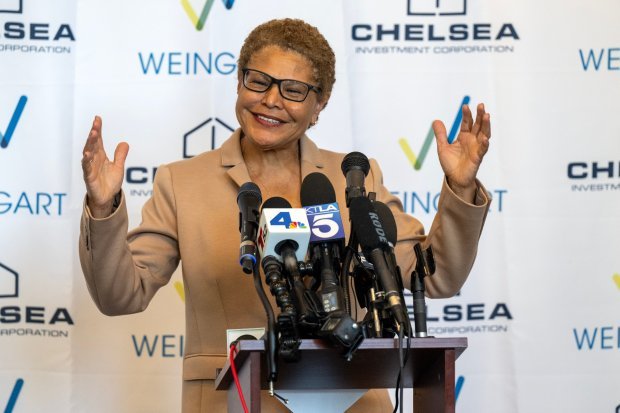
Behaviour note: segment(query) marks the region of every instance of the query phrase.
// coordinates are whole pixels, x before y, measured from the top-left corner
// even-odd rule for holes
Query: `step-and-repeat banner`
[[[184,333],[182,280],[178,272],[142,314],[110,318],[99,313],[88,295],[77,258],[77,236],[84,191],[80,163],[82,147],[95,114],[103,117],[105,144],[110,154],[120,140],[130,143],[124,186],[132,226],[139,223],[141,207],[150,194],[157,166],[218,147],[238,125],[234,112],[237,60],[242,41],[254,26],[275,17],[299,17],[320,28],[337,55],[337,80],[330,103],[310,135],[321,147],[343,152],[359,150],[380,161],[387,186],[401,198],[407,211],[429,226],[436,211],[442,177],[430,124],[439,117],[452,132],[461,104],[484,102],[492,115],[493,142],[479,174],[494,199],[480,243],[478,259],[463,290],[454,298],[428,301],[429,331],[437,337],[468,336],[470,346],[457,362],[457,411],[462,412],[620,412],[620,266],[618,234],[620,227],[620,3],[613,0],[590,1],[424,0],[302,0],[296,1],[250,0],[0,0],[0,407],[7,412],[170,412],[179,410]]]

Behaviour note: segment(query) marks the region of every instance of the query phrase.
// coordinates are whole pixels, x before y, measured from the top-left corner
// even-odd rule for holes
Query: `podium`
[[[399,369],[398,339],[365,339],[355,353],[351,361],[346,361],[338,350],[329,343],[318,339],[303,339],[300,348],[302,356],[300,362],[288,363],[280,360],[278,364],[278,379],[275,384],[276,390],[347,389],[395,388]],[[414,388],[414,406],[404,406],[404,411],[412,411],[416,413],[455,413],[455,361],[467,347],[467,338],[411,338],[407,363],[404,368],[402,381],[404,388]],[[267,390],[266,369],[264,341],[243,340],[237,346],[238,352],[234,360],[243,392],[249,411],[253,413],[260,413],[260,390]],[[228,391],[228,412],[243,413],[241,405],[228,360],[215,381],[216,390]],[[403,346],[406,352],[407,342],[405,338]]]

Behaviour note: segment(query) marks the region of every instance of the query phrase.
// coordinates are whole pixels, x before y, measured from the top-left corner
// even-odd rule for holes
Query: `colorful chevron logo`
[[[431,146],[433,142],[434,132],[431,125],[424,141],[418,155],[415,154],[407,142],[406,138],[400,138],[398,142],[400,146],[414,169],[415,170],[420,170]],[[470,103],[470,97],[466,95],[463,99],[458,108],[456,116],[449,133],[448,140],[450,144],[454,142],[458,133],[462,119],[462,106]]]
[[[612,278],[618,289],[620,290],[620,274],[616,273],[617,274],[614,274]]]
[[[212,7],[215,0],[206,0],[199,15],[196,12],[189,0],[181,0],[181,4],[190,20],[196,29],[197,31],[201,31],[204,27],[207,19]],[[231,9],[233,5],[235,0],[222,0],[224,5],[227,10]]]

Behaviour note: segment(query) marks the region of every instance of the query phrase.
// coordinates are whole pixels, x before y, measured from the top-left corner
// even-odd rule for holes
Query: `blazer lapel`
[[[221,166],[228,168],[227,173],[231,178],[239,187],[246,182],[251,181],[241,150],[241,146],[240,142],[241,136],[241,129],[239,128],[233,133],[231,137],[224,142],[221,147]]]

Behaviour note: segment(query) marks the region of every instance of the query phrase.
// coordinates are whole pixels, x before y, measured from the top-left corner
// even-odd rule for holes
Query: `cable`
[[[349,271],[351,262],[353,255],[353,251],[351,246],[347,246],[345,250],[345,255],[343,260],[343,264],[341,270],[340,279],[340,283],[344,290],[345,307],[347,314],[351,315],[351,305],[350,296],[351,290],[347,281],[351,278],[353,278],[349,276]]]
[[[243,409],[245,413],[249,413],[248,407],[247,407],[241,386],[239,380],[237,373],[236,367],[234,361],[234,355],[236,352],[236,345],[232,343],[230,347],[229,358],[230,364],[233,377],[239,396]]]
[[[354,318],[356,320],[358,320],[358,310],[359,303],[357,297],[357,292],[355,288],[354,279],[352,276],[348,276],[349,280],[348,282],[349,284],[350,291],[353,291],[353,298]]]
[[[403,376],[404,363],[403,358],[403,343],[404,325],[401,325],[399,332],[399,355],[400,369],[399,374],[402,379]],[[400,413],[404,412],[403,411],[404,399],[404,378],[400,384]]]
[[[394,408],[393,413],[397,413],[397,411],[401,413],[403,412],[404,390],[404,384],[400,382],[403,376],[403,372],[404,366],[407,361],[410,345],[410,338],[408,338],[407,352],[403,357],[403,341],[404,329],[405,325],[401,324],[398,334],[399,344],[399,372],[396,383],[395,392],[395,404]]]
[[[274,312],[268,299],[264,291],[260,276],[258,265],[254,265],[253,270],[253,279],[255,287],[267,316],[266,348],[266,353],[268,376],[268,380],[271,384],[276,381],[278,372],[277,359],[277,335],[278,335]]]
[[[285,398],[274,392],[274,396],[278,399],[285,404],[288,404],[289,402],[289,400]]]

